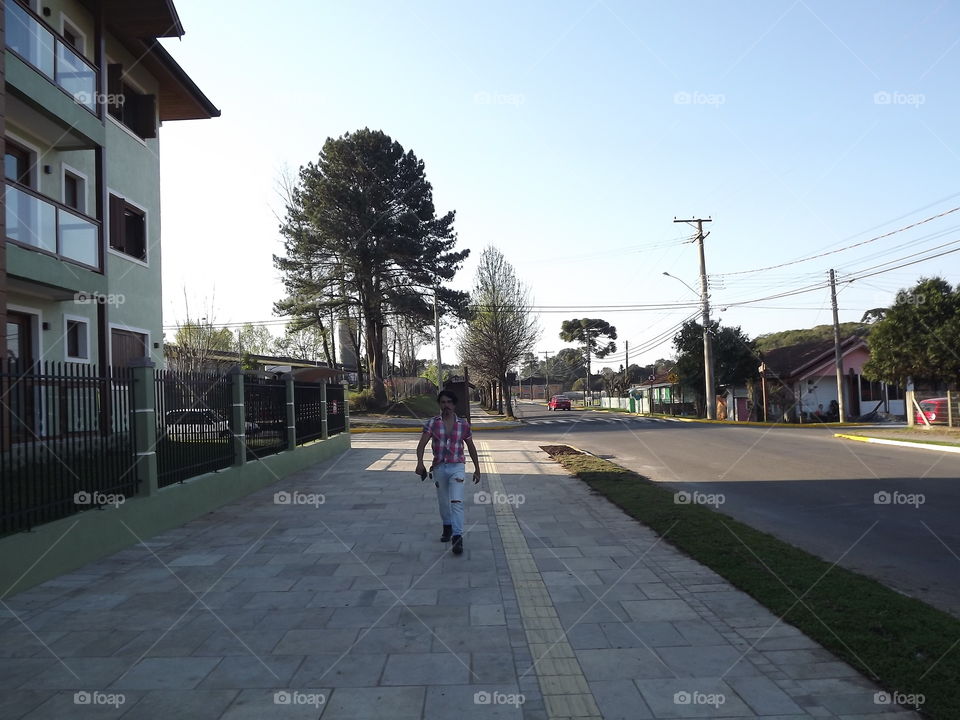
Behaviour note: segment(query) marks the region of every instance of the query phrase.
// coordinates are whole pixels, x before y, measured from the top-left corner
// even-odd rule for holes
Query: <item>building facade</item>
[[[42,360],[124,367],[133,358],[148,356],[162,366],[161,243],[159,129],[165,121],[213,118],[221,114],[156,39],[183,36],[183,28],[171,0],[5,0],[0,40],[4,49],[0,103],[0,133],[4,143],[5,179],[1,217],[5,241],[0,246],[0,354],[23,368]]]

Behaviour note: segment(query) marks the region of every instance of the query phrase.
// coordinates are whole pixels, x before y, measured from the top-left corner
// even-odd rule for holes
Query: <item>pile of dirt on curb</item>
[[[563,455],[578,455],[583,454],[582,452],[566,445],[549,445],[545,446],[541,446],[541,449],[548,453],[552,457]]]

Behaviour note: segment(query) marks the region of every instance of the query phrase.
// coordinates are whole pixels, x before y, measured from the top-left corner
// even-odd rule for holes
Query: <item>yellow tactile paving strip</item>
[[[495,503],[493,507],[514,587],[525,632],[548,717],[552,720],[602,720],[601,714],[572,648],[568,642],[551,599],[511,505],[506,503]],[[482,441],[478,444],[482,452],[489,488],[492,493],[507,494],[488,443]]]

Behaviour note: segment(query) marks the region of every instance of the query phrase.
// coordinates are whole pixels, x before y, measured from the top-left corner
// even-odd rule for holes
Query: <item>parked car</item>
[[[166,436],[172,439],[179,440],[202,440],[218,437],[222,438],[230,435],[229,422],[210,409],[181,409],[168,411],[165,415]],[[257,424],[248,421],[245,425],[245,434],[250,435],[255,435],[261,431]]]
[[[548,410],[571,410],[571,401],[565,396],[559,395],[557,396],[553,396],[548,403]]]
[[[924,400],[919,403],[920,408],[927,421],[932,424],[947,424],[948,420],[948,407],[947,409],[948,398],[943,397]],[[918,425],[925,425],[923,418],[919,412],[915,412],[915,423]]]

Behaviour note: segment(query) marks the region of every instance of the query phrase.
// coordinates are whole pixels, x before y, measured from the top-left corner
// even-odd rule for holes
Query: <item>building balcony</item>
[[[62,204],[53,201],[28,188],[8,180],[5,184],[6,233],[8,242],[99,273],[103,271],[103,260],[101,223]]]
[[[6,47],[66,93],[79,105],[95,115],[99,114],[97,104],[99,84],[98,72],[95,66],[68,44],[66,40],[18,0],[4,0],[5,9]]]

